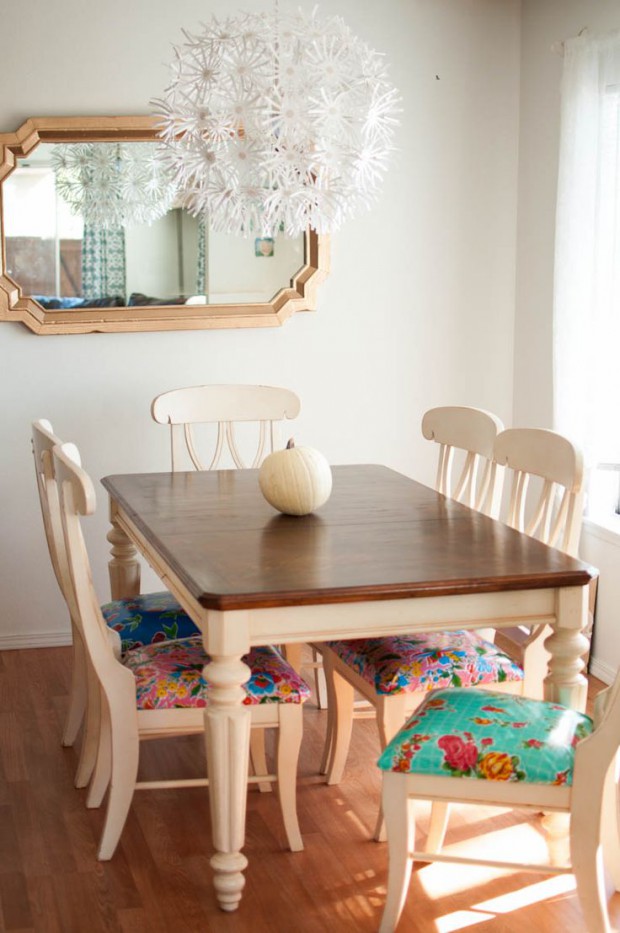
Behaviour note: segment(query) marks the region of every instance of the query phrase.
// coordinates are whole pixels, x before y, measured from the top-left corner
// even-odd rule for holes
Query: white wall
[[[1,645],[53,640],[69,630],[45,551],[29,448],[29,423],[36,417],[49,417],[58,434],[78,443],[88,469],[96,479],[108,473],[167,468],[167,441],[162,428],[150,423],[149,404],[155,393],[191,383],[247,381],[287,385],[299,393],[304,404],[295,436],[323,451],[331,462],[382,462],[431,483],[434,453],[420,435],[420,415],[431,405],[453,402],[490,407],[508,422],[512,408],[519,53],[519,3],[515,0],[324,0],[322,12],[341,12],[355,32],[386,54],[403,99],[399,150],[379,205],[333,237],[332,273],[320,291],[318,312],[297,315],[281,329],[183,333],[36,337],[20,325],[0,324],[0,383],[4,400],[0,452],[3,486],[0,541]],[[224,0],[109,0],[97,4],[80,0],[3,0],[2,27],[11,41],[4,44],[0,128],[12,132],[27,116],[92,113],[126,114],[147,112],[149,99],[164,90],[172,43],[181,41],[181,27],[194,28],[212,12],[231,12]],[[100,513],[87,531],[101,598],[107,595],[106,501],[100,495]],[[243,9],[264,8],[266,3],[239,1]]]
[[[616,0],[522,0],[522,37],[519,176],[515,350],[514,424],[551,427],[553,415],[552,372],[552,312],[555,211],[559,139],[561,56],[551,49],[554,44],[578,34],[584,27],[594,35],[620,28],[620,7]],[[601,570],[592,671],[607,680],[620,665],[620,641],[616,634],[618,608],[620,604],[619,539],[608,532],[594,529],[586,523],[582,536],[581,556]]]

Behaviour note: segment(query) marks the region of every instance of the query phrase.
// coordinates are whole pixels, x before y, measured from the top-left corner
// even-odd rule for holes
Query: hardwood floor
[[[124,933],[279,933],[293,929],[298,933],[376,931],[383,906],[386,875],[386,846],[370,841],[381,781],[375,765],[378,749],[373,721],[357,721],[345,779],[339,787],[327,787],[317,774],[326,717],[309,702],[305,710],[305,732],[300,763],[298,807],[306,851],[294,854],[283,850],[284,836],[275,794],[249,790],[246,856],[250,859],[243,902],[238,912],[228,915],[216,908],[211,883],[208,799],[203,788],[137,792],[117,853],[107,864],[96,861],[96,845],[104,814],[84,808],[85,791],[73,788],[76,750],[60,748],[60,737],[69,680],[70,649],[56,648],[0,653],[0,930],[15,933],[94,933],[116,931]],[[520,933],[524,930],[585,932],[572,876],[551,877],[435,864],[416,869],[400,928],[418,933],[450,933],[463,929]],[[447,843],[458,846],[469,835],[497,853],[544,858],[545,846],[538,818],[492,810],[459,808],[453,817]],[[142,777],[202,776],[204,770],[202,741],[197,737],[144,743],[141,770]],[[620,896],[614,896],[612,916],[620,926]],[[419,831],[426,832],[427,812],[421,813]],[[602,685],[591,679],[592,694]]]

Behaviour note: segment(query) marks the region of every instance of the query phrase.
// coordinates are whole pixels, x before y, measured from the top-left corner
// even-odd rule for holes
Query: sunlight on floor
[[[575,888],[574,878],[569,875],[548,878],[543,881],[524,887],[520,887],[518,891],[511,892],[473,905],[471,909],[466,911],[458,911],[444,916],[438,919],[435,924],[437,933],[451,933],[485,921],[495,919],[498,914],[507,914],[538,902],[572,892]]]
[[[543,864],[549,860],[549,841],[557,846],[558,840],[549,840],[544,831],[541,819],[486,832],[484,818],[473,827],[468,839],[445,847],[445,852],[460,856],[506,860],[511,859]],[[435,922],[437,933],[451,933],[494,920],[500,915],[510,913],[544,900],[575,891],[575,881],[573,875],[560,875],[520,886],[516,890],[472,904],[469,909],[454,911],[438,918]],[[436,863],[420,869],[415,876],[430,899],[437,900],[487,885],[495,879],[512,874],[510,870],[484,866],[460,866],[455,873],[453,865]]]
[[[544,839],[534,827],[526,824],[507,828],[479,835],[465,841],[446,846],[443,851],[447,854],[504,860],[510,859],[544,863],[548,860],[548,850]],[[419,870],[416,877],[428,895],[433,899],[456,894],[506,874],[508,870],[486,866],[460,865],[457,873],[452,866],[439,863],[433,863]]]
[[[368,837],[368,830],[363,822],[352,809],[347,809],[344,815],[346,819],[362,837]],[[341,804],[345,804],[343,800]]]

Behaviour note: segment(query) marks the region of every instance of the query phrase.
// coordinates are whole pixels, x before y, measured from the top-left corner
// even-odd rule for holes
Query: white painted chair
[[[462,406],[445,406],[431,409],[424,414],[422,421],[422,433],[425,438],[439,444],[439,453],[436,480],[436,488],[438,492],[492,517],[497,517],[499,512],[502,486],[502,475],[497,470],[493,455],[496,436],[503,430],[503,424],[497,416],[485,410]],[[455,463],[460,453],[464,456],[458,472]]]
[[[107,810],[98,856],[101,861],[111,858],[118,843],[135,789],[207,784],[206,780],[137,782],[140,740],[203,732],[204,708],[209,699],[201,671],[209,659],[203,650],[200,635],[128,651],[121,660],[114,651],[109,638],[109,630],[98,606],[81,527],[81,518],[95,513],[95,493],[91,480],[79,464],[79,455],[74,445],[66,444],[54,449],[53,454],[59,490],[63,530],[70,574],[75,621],[101,689],[102,699],[102,724],[99,756],[107,759],[97,771],[110,774]],[[253,730],[278,729],[276,774],[247,779],[251,781],[277,780],[280,804],[288,843],[293,852],[303,848],[296,812],[296,770],[302,731],[302,704],[310,693],[309,688],[273,648],[256,648],[244,659],[253,673],[246,687],[247,701],[251,709]],[[286,686],[283,691],[276,688],[266,703],[264,687],[253,689],[253,677],[264,671],[278,672]]]
[[[362,639],[328,642],[323,648],[332,730],[326,771],[328,784],[338,784],[342,778],[350,744],[355,706],[355,691],[369,702],[376,716],[381,748],[385,746],[407,717],[424,699],[428,690],[437,685],[437,677],[441,677],[440,685],[463,683],[514,693],[521,693],[522,671],[509,657],[475,632],[441,632],[413,637]],[[434,408],[425,414],[422,424],[423,435],[440,445],[437,478],[438,491],[494,515],[499,507],[502,472],[497,470],[493,461],[494,441],[503,424],[495,415],[479,409],[462,407]],[[437,833],[442,833],[446,815],[438,810],[432,826]],[[383,825],[380,813],[374,838],[383,839]],[[452,468],[459,453],[464,460],[459,471]]]
[[[603,861],[604,854],[617,891],[620,887],[616,764],[620,742],[620,677],[601,695],[594,724],[580,713],[536,700],[491,695],[479,690],[433,692],[385,749],[378,764],[383,771],[382,801],[387,830],[389,864],[387,894],[379,933],[394,933],[405,904],[414,860],[454,862],[457,868],[464,864],[490,865],[506,869],[574,874],[587,933],[611,933],[607,910]],[[570,865],[522,863],[476,858],[460,853],[458,857],[441,850],[441,838],[421,852],[415,849],[415,800],[429,800],[446,807],[449,802],[550,811],[570,814]]]
[[[62,595],[65,600],[70,588],[69,570],[64,547],[57,488],[53,469],[52,448],[62,442],[54,434],[50,422],[41,420],[32,423],[32,442],[38,491],[46,539],[52,567]],[[62,746],[73,746],[85,717],[88,675],[85,650],[79,628],[71,615],[71,624],[73,655],[72,678],[67,712],[62,737]],[[79,763],[75,786],[84,786],[83,765]],[[82,743],[82,756],[88,741],[86,735]]]
[[[257,385],[232,385],[194,386],[168,391],[156,397],[151,406],[152,417],[157,423],[169,425],[170,431],[172,471],[176,471],[188,466],[197,470],[222,469],[229,465],[240,469],[259,467],[266,455],[283,446],[281,427],[284,421],[296,418],[300,410],[300,400],[293,392],[285,388]],[[314,647],[312,666],[315,674],[315,687],[319,709],[327,705],[325,681],[322,664]],[[298,670],[301,663],[301,644],[286,647],[286,657]],[[214,426],[213,433],[197,438],[201,426]],[[209,453],[207,457],[199,451],[199,439]],[[258,756],[258,745],[253,743],[253,757]]]
[[[73,601],[67,556],[63,537],[59,498],[52,453],[54,447],[62,443],[47,420],[39,420],[32,423],[32,444],[39,497],[47,543],[53,569],[61,591],[70,612],[73,648],[73,665],[68,710],[63,731],[62,745],[73,746],[82,725],[84,725],[75,782],[78,788],[88,784],[94,769],[99,738],[99,686],[89,673],[87,655],[75,617],[76,610]],[[125,647],[148,644],[161,638],[178,638],[198,634],[198,629],[168,591],[137,596],[104,604],[101,608],[118,655]]]
[[[300,399],[290,390],[276,387],[253,385],[207,385],[182,388],[166,392],[156,397],[151,406],[152,417],[157,423],[169,425],[170,431],[172,470],[181,470],[188,457],[191,467],[198,470],[224,469],[227,455],[236,468],[257,468],[267,454],[281,446],[280,425],[283,420],[296,418],[300,409]],[[211,446],[213,451],[207,459],[200,453],[196,430],[199,425],[216,425],[217,429]],[[248,456],[240,447],[237,435],[241,424],[256,423],[256,434],[251,440],[245,437],[246,446],[251,444],[253,450]]]
[[[510,493],[505,521],[511,527],[577,558],[583,515],[584,471],[581,453],[568,439],[550,430],[523,428],[512,428],[499,433],[494,446],[494,458],[499,467],[505,467],[510,475]],[[510,629],[502,629],[502,643],[524,670],[523,695],[540,700],[543,696],[543,683],[548,667],[548,654],[543,643],[551,633],[550,627],[540,626],[532,628],[518,626]],[[586,636],[591,633],[596,582],[591,586],[591,614]]]
[[[489,472],[491,485],[472,499],[495,515],[500,504],[498,488],[506,468],[513,474],[506,521],[514,528],[571,554],[576,554],[582,518],[583,470],[581,454],[566,438],[552,431],[520,428],[501,431],[486,449],[498,466]],[[425,687],[391,693],[389,677],[394,678],[401,665],[405,671],[412,666],[406,644],[393,639],[372,639],[328,644],[334,648],[324,655],[335,733],[327,783],[338,783],[342,776],[350,741],[354,689],[375,707],[382,749],[426,696]],[[466,633],[475,650],[484,648],[485,661],[492,659],[495,651],[511,677],[502,684],[494,684],[491,677],[485,684],[468,684],[541,699],[548,663],[548,653],[543,644],[551,630],[542,624],[531,629],[521,626],[502,630],[502,643],[507,653],[497,651],[488,639],[484,641],[475,633]],[[444,833],[448,811],[436,807],[431,826],[433,844]],[[442,638],[441,647],[445,650],[455,646],[455,632],[439,636],[428,636],[428,647],[432,648],[437,638]],[[443,490],[449,488],[445,465],[450,458],[441,450],[438,478]],[[472,497],[472,485],[460,476],[454,488]],[[449,435],[435,428],[431,433],[447,448]],[[431,423],[441,419],[442,408],[431,411]],[[457,409],[459,419],[465,419],[467,409]],[[382,838],[382,825],[379,821],[375,836]],[[382,655],[390,659],[382,668]],[[528,502],[528,490],[534,494]]]

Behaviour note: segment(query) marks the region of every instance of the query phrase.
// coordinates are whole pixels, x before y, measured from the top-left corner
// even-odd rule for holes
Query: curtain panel
[[[620,434],[617,415],[620,396],[620,32],[600,38],[580,37],[566,42],[562,87],[561,131],[557,202],[554,283],[554,427],[580,445],[589,468],[601,461],[620,460]]]

